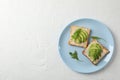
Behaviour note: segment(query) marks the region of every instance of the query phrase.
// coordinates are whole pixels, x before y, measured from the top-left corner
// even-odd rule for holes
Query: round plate
[[[95,72],[102,69],[104,67],[105,67],[110,60],[112,56],[114,48],[114,41],[112,35],[110,31],[105,24],[102,23],[96,20],[84,18],[85,19],[80,19],[75,21],[71,23],[67,26],[65,28],[62,32],[60,36],[58,46],[59,52],[63,60],[67,65],[70,68],[75,71],[82,73],[90,73]],[[89,36],[97,36],[102,38],[106,41],[100,40],[98,41],[105,46],[110,52],[108,55],[103,58],[97,66],[92,64],[82,53],[82,52],[84,49],[80,47],[72,46],[71,47],[68,43],[68,41],[70,37],[70,26],[74,26],[72,25],[83,26],[87,28],[90,28],[91,30],[91,35]],[[82,62],[76,60],[71,58],[71,55],[70,57],[69,52],[74,52],[76,50],[78,52],[78,56],[81,61],[82,59]]]

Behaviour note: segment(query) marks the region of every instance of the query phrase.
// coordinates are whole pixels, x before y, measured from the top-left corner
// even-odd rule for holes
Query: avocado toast
[[[84,51],[83,49],[83,55],[84,55],[95,65],[97,65],[102,59],[104,57],[109,53],[109,50],[106,48],[95,39],[92,40],[92,41]]]
[[[68,44],[75,46],[79,46],[85,48],[87,47],[88,43],[88,41],[90,33],[90,29],[84,27],[78,26],[71,26],[70,33],[70,38],[68,42]]]

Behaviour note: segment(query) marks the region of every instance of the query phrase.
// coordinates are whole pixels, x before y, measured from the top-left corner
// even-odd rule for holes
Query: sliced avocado
[[[74,41],[77,43],[80,43],[80,40],[78,38]]]
[[[87,37],[82,30],[80,35],[82,36],[82,41],[85,42],[87,38]]]
[[[83,41],[84,43],[84,38],[81,33],[82,33],[82,31],[79,35],[82,43]]]
[[[87,38],[88,36],[88,35],[87,31],[83,30],[82,31]]]
[[[89,55],[88,56],[94,60],[99,59],[99,58],[101,55],[102,49],[100,45],[96,43],[92,44],[91,44],[89,48]]]
[[[86,31],[83,29],[77,29],[72,36],[72,39],[77,43],[81,43],[86,41],[88,37],[88,35],[87,31]]]
[[[98,44],[96,44],[96,47],[100,49],[101,49],[101,46]]]

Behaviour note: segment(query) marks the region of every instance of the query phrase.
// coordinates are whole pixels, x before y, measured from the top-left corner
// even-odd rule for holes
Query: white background
[[[119,33],[120,35],[120,0],[0,0],[0,80],[119,80],[120,76],[120,51],[119,53],[120,47],[120,38]],[[83,74],[77,73],[68,68],[64,63],[60,57],[57,47],[58,47],[58,39],[61,32],[66,25],[75,20],[80,18],[91,18],[96,19],[103,22],[104,23],[111,29],[114,36],[116,45],[115,47],[115,51],[112,59],[110,63],[102,70],[98,72],[91,74]]]

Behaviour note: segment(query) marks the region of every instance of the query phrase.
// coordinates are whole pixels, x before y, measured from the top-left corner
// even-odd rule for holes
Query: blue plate
[[[95,72],[102,69],[104,67],[105,67],[110,60],[112,56],[114,48],[114,41],[112,35],[110,31],[105,24],[102,23],[96,20],[84,18],[85,19],[80,19],[75,21],[71,23],[67,26],[65,28],[62,32],[60,36],[58,46],[59,52],[63,60],[67,65],[70,68],[75,71],[82,73],[90,73]],[[102,38],[106,40],[106,42],[102,40],[98,41],[102,44],[111,52],[105,57],[100,62],[97,66],[93,65],[82,53],[82,51],[85,49],[78,47],[74,46],[70,46],[68,43],[68,42],[70,35],[70,26],[73,26],[71,25],[84,26],[91,29],[91,36],[97,36]],[[76,60],[71,58],[71,55],[70,57],[69,52],[74,52],[76,50],[78,52],[78,56],[81,61],[82,59],[82,62]]]

